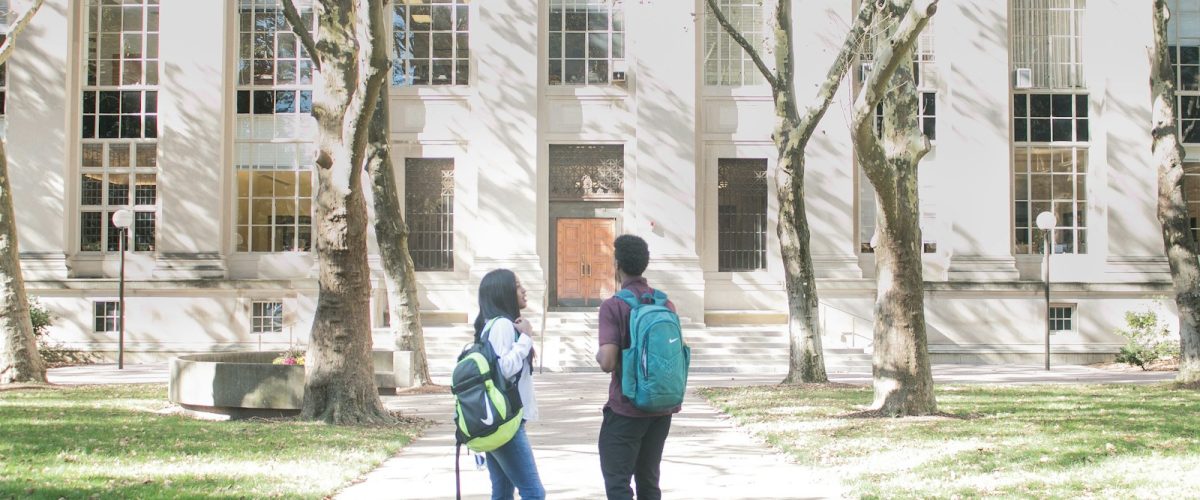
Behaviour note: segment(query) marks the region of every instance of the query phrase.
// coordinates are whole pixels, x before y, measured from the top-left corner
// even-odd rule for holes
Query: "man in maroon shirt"
[[[680,411],[680,406],[657,414],[640,411],[622,394],[621,369],[621,350],[630,346],[629,324],[631,311],[629,304],[614,296],[604,301],[599,310],[599,348],[596,358],[601,368],[612,375],[609,386],[609,397],[603,409],[603,420],[598,441],[599,455],[608,499],[633,499],[634,495],[630,485],[631,477],[635,478],[637,498],[641,500],[659,500],[662,495],[659,487],[660,465],[665,441],[670,429],[672,415]],[[653,292],[642,275],[648,264],[649,258],[648,246],[642,238],[631,235],[623,235],[614,240],[614,248],[617,272],[622,288],[630,290],[639,298]],[[667,307],[674,311],[676,307],[668,300]]]

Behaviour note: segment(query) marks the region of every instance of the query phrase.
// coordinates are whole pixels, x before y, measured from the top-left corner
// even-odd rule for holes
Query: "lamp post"
[[[1050,306],[1050,272],[1051,250],[1051,232],[1055,227],[1057,223],[1056,217],[1052,212],[1046,211],[1039,214],[1036,219],[1036,226],[1043,231],[1045,254],[1045,277],[1044,281],[1045,299],[1045,326],[1044,349],[1044,367],[1046,371],[1050,370],[1050,339],[1051,329]]]
[[[120,230],[119,248],[120,256],[119,289],[118,358],[118,369],[123,370],[125,318],[125,249],[128,229],[132,223],[134,216],[132,211],[127,209],[119,209],[112,214],[112,224]]]

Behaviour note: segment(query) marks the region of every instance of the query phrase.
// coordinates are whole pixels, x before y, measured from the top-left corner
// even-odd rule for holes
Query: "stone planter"
[[[196,354],[177,357],[171,359],[168,389],[169,400],[190,410],[228,415],[235,418],[259,416],[285,416],[298,414],[303,407],[305,367],[297,365],[275,365],[270,362],[280,354],[274,351]],[[412,386],[412,353],[408,351],[395,351],[375,350],[372,354],[376,384],[381,393],[395,393],[396,389]]]
[[[231,415],[235,417],[264,416],[282,416],[298,414],[303,406],[305,367],[296,365],[275,365],[270,363],[279,353],[272,352],[237,352],[188,355],[172,358],[168,386],[169,400],[191,410]]]

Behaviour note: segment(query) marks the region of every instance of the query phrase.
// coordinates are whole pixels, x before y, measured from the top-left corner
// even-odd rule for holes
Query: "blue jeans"
[[[492,500],[512,500],[514,489],[519,490],[522,500],[541,500],[545,498],[545,492],[540,479],[526,432],[524,421],[510,442],[485,455],[492,486]]]

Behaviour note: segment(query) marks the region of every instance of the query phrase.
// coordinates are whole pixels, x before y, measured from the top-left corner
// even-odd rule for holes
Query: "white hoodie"
[[[523,334],[518,335],[514,324],[508,319],[501,317],[494,321],[488,333],[489,341],[498,358],[497,365],[502,376],[511,381],[518,373],[522,374],[518,383],[518,390],[524,409],[524,418],[528,421],[538,421],[538,410],[532,381],[531,364],[528,360],[533,344],[532,338]]]

